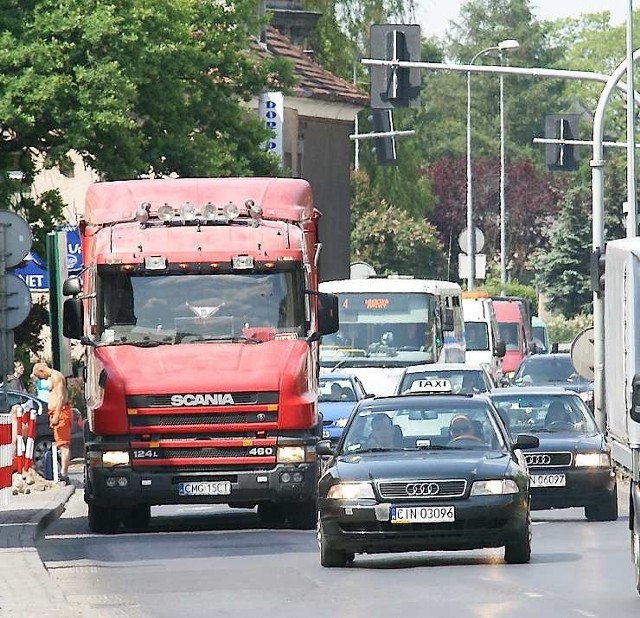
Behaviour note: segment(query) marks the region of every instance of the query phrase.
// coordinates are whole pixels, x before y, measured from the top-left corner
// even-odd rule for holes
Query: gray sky
[[[626,22],[628,0],[532,0],[531,4],[538,19],[554,19],[562,17],[578,17],[582,14],[606,10],[610,12],[612,26]],[[417,18],[422,27],[422,36],[443,36],[450,20],[457,20],[461,6],[465,0],[416,0],[417,12]]]

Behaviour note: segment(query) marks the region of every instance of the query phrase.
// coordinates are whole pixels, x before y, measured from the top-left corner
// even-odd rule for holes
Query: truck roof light
[[[224,206],[224,217],[229,221],[236,219],[239,215],[239,207],[235,204],[231,202]]]
[[[262,265],[267,269],[271,269],[274,268],[275,264],[274,262],[266,262]]]
[[[214,221],[217,217],[218,207],[211,202],[209,202],[204,205],[202,212],[202,219],[209,221]]]
[[[134,216],[135,220],[141,223],[146,223],[149,218],[149,212],[152,205],[148,202],[143,202],[136,210]]]
[[[179,269],[185,271],[189,269],[189,264],[187,263],[180,263],[178,266]]]
[[[249,216],[256,221],[260,221],[263,215],[263,211],[261,207],[256,205],[253,200],[246,200],[245,205],[247,209]]]
[[[125,272],[131,272],[134,270],[134,266],[130,264],[125,264],[127,265],[123,265],[121,269]]]
[[[196,216],[196,209],[194,205],[188,202],[184,203],[180,210],[180,216],[183,222],[195,220]]]
[[[215,270],[219,268],[219,264],[217,263],[211,263],[210,266],[211,270]]]
[[[166,270],[167,266],[167,261],[166,257],[160,256],[149,256],[144,258],[144,265],[146,270]]]
[[[174,209],[168,204],[166,203],[158,209],[157,214],[158,218],[164,222],[170,222],[174,217]]]
[[[252,256],[242,255],[237,256],[233,256],[232,261],[232,267],[237,270],[243,270],[252,269],[254,266],[254,260]]]

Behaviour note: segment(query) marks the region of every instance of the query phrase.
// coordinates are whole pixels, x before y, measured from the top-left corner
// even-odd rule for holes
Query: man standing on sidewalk
[[[72,419],[72,409],[68,399],[68,394],[66,386],[66,379],[62,373],[49,367],[45,363],[39,362],[34,365],[32,374],[37,378],[49,381],[49,393],[48,404],[49,424],[53,431],[54,439],[60,454],[60,480],[68,483],[68,470],[70,458],[71,425]]]

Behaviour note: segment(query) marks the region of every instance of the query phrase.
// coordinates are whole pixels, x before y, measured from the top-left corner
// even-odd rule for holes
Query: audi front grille
[[[421,499],[456,498],[464,496],[467,484],[467,480],[415,480],[417,481],[399,482],[378,482],[378,492],[383,499]]]
[[[566,467],[571,466],[573,457],[571,452],[533,452],[524,454],[525,459],[529,468]]]

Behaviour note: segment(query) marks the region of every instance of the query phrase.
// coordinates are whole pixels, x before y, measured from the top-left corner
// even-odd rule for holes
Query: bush
[[[591,315],[581,314],[569,319],[561,315],[555,315],[547,320],[547,325],[549,333],[549,338],[552,343],[571,343],[578,334],[583,330],[593,325]]]

